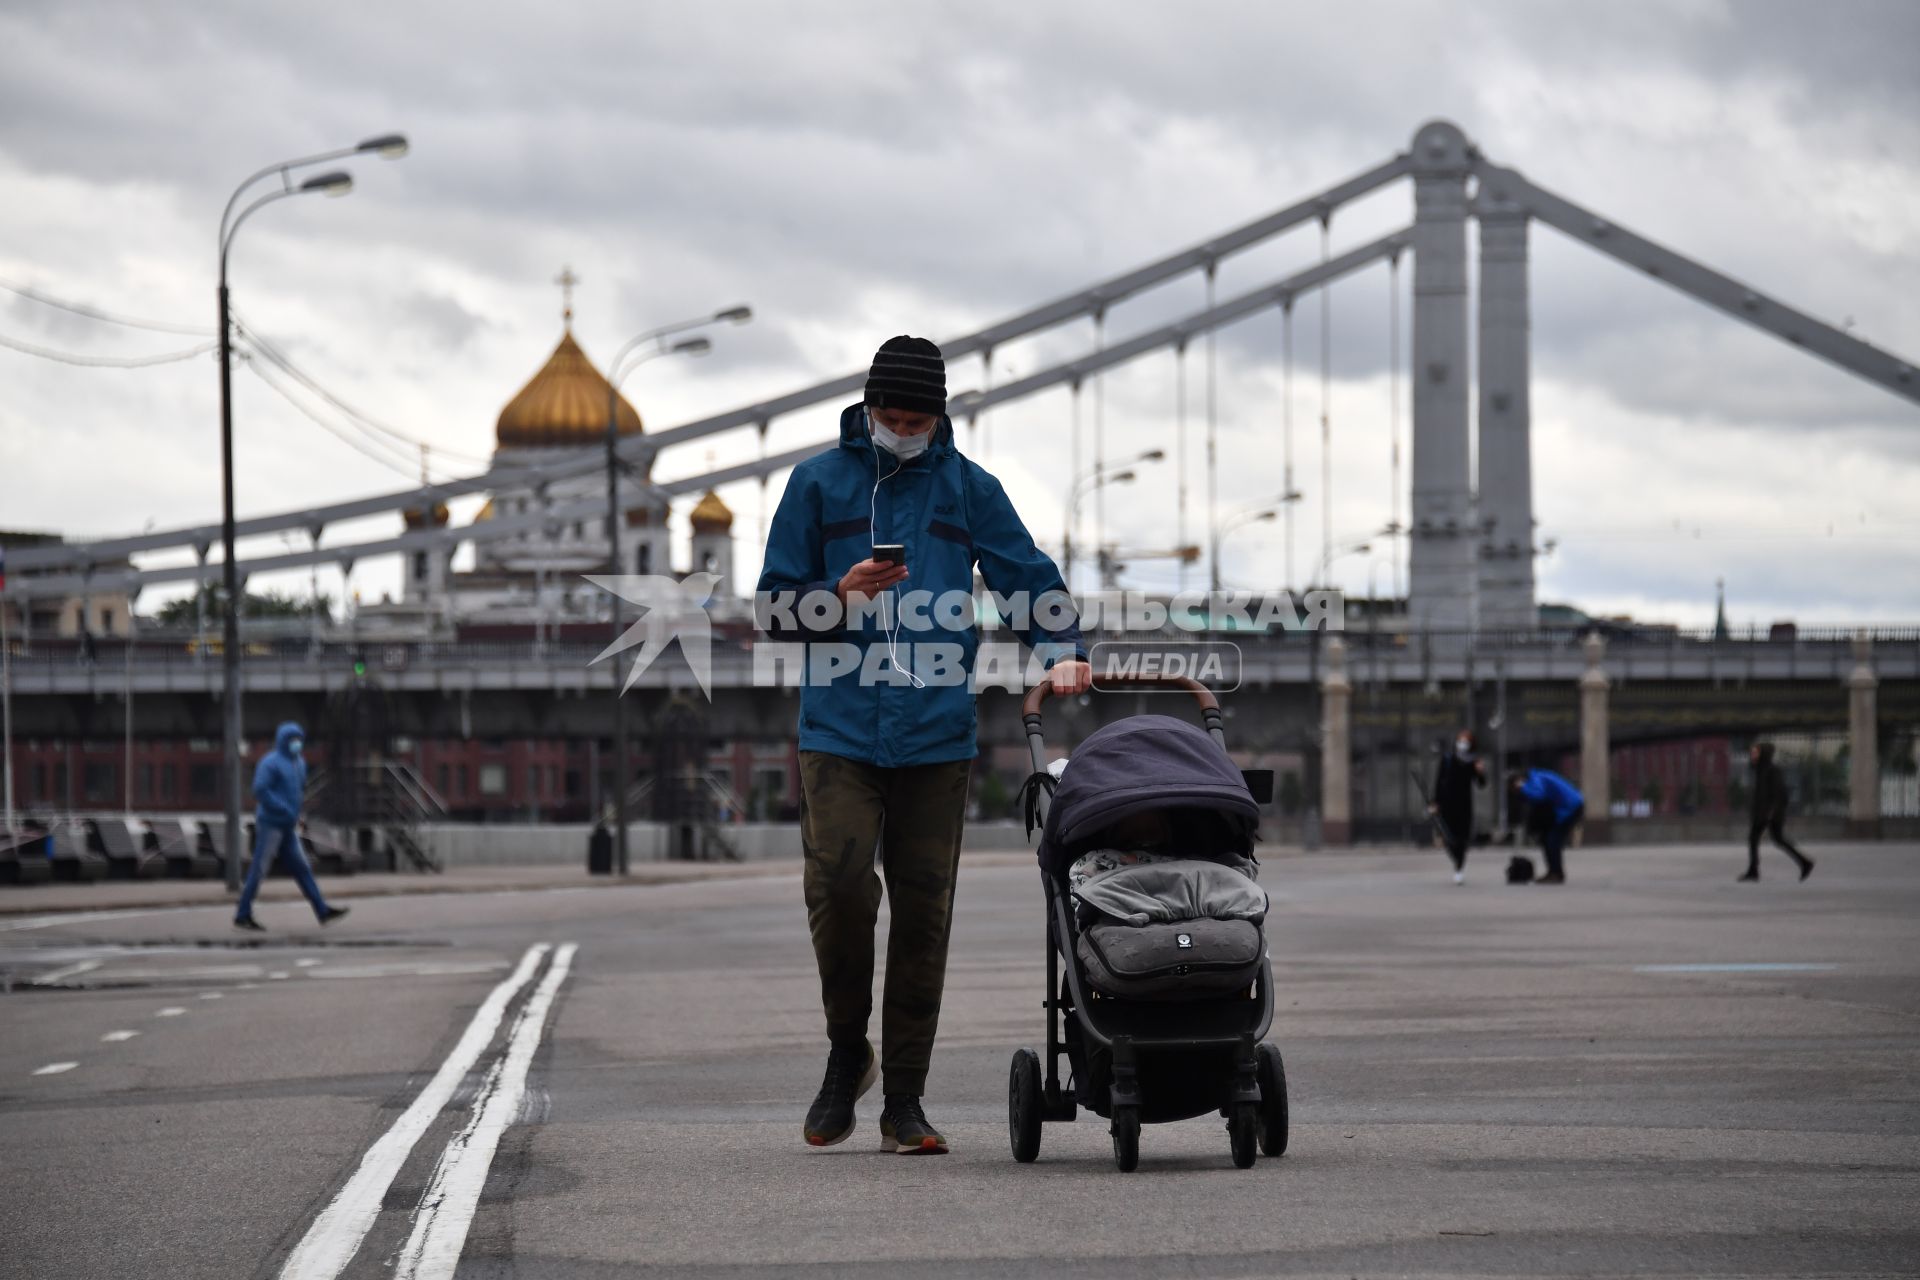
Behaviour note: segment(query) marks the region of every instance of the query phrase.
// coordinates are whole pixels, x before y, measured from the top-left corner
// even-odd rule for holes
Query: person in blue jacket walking
[[[972,594],[976,566],[990,591],[1025,602],[1012,621],[1039,658],[1057,695],[1082,692],[1091,680],[1085,649],[1058,568],[1034,543],[997,479],[958,451],[947,415],[944,357],[932,341],[900,335],[880,346],[860,402],[842,411],[839,445],[795,467],[771,524],[757,603],[768,635],[807,642],[799,721],[805,897],[831,1047],[825,1077],[802,1126],[808,1144],[829,1147],[852,1135],[857,1099],[883,1077],[882,1150],[906,1154],[946,1152],[948,1144],[921,1108],[944,987],[957,863],[977,742],[972,672],[977,651]],[[882,1050],[877,1058],[867,1037],[883,875],[891,916],[882,1007]]]
[[[1554,885],[1564,884],[1563,851],[1574,827],[1584,816],[1583,794],[1561,775],[1546,769],[1531,768],[1509,774],[1509,792],[1527,805],[1528,827],[1539,830],[1546,871],[1535,883]]]
[[[323,926],[348,914],[348,908],[330,906],[324,899],[296,833],[306,788],[307,770],[303,757],[304,733],[299,723],[289,721],[278,726],[275,747],[262,758],[256,769],[252,786],[256,801],[256,840],[248,873],[237,906],[234,925],[244,930],[265,931],[252,915],[252,906],[263,877],[276,855],[285,854],[299,887]]]

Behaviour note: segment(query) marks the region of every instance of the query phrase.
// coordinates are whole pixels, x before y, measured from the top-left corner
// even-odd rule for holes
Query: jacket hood
[[[276,750],[282,753],[288,753],[288,743],[295,738],[302,738],[306,736],[300,724],[293,721],[281,723],[276,732],[276,739],[275,744]]]
[[[872,442],[865,420],[865,403],[856,403],[844,409],[840,421],[840,447],[872,455],[877,452]],[[950,418],[943,414],[933,433],[934,437],[924,456],[928,458],[948,456],[958,452],[953,440],[954,435]]]

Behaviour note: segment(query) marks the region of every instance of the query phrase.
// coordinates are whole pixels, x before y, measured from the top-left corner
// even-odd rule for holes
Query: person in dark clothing
[[[1739,882],[1757,882],[1759,878],[1759,841],[1763,832],[1769,834],[1773,842],[1797,863],[1802,882],[1812,873],[1814,863],[1797,849],[1785,836],[1783,826],[1787,806],[1788,794],[1783,773],[1774,761],[1775,745],[1769,742],[1758,742],[1750,748],[1753,778],[1750,808],[1749,861],[1745,873],[1738,878]]]
[[[840,443],[795,467],[770,526],[758,596],[769,604],[808,598],[840,605],[824,623],[799,610],[786,624],[770,611],[768,634],[806,642],[812,659],[839,655],[847,663],[801,685],[799,738],[803,888],[830,1046],[826,1073],[802,1125],[805,1143],[822,1148],[845,1141],[855,1129],[857,1100],[879,1080],[885,1101],[880,1119],[881,1149],[898,1154],[940,1154],[949,1146],[922,1108],[944,991],[958,861],[977,737],[975,697],[967,679],[977,652],[971,630],[959,641],[912,601],[950,594],[967,601],[977,572],[991,591],[1040,603],[1066,594],[1059,570],[1036,546],[998,480],[958,450],[946,405],[944,357],[932,342],[903,334],[884,343],[874,357],[862,402],[842,411]],[[1019,627],[1057,696],[1083,692],[1092,678],[1076,617],[1039,608]],[[882,884],[889,909],[879,1055],[868,1040]],[[898,606],[875,617],[856,608],[878,601]]]
[[[1584,817],[1584,796],[1568,780],[1549,770],[1535,768],[1509,774],[1510,797],[1526,806],[1528,830],[1538,832],[1547,871],[1533,882],[1544,885],[1564,885],[1563,851],[1574,828]]]
[[[1486,764],[1476,753],[1476,743],[1471,730],[1462,728],[1457,736],[1451,753],[1442,756],[1438,763],[1432,787],[1432,801],[1428,807],[1429,814],[1437,819],[1445,847],[1454,869],[1454,883],[1464,883],[1464,863],[1474,830],[1474,805],[1473,788],[1487,786]]]

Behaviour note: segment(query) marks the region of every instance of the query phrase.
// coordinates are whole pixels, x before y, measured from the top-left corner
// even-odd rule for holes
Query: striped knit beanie
[[[873,407],[939,415],[943,415],[946,407],[946,392],[944,360],[938,346],[925,339],[901,335],[889,339],[878,350],[873,360],[865,389],[865,403]]]

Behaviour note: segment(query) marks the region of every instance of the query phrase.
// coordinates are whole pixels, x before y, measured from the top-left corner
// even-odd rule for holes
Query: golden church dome
[[[715,490],[710,488],[690,513],[690,522],[695,533],[729,533],[733,522],[733,513],[718,496]]]
[[[515,395],[498,416],[496,439],[499,447],[577,447],[605,442],[609,383],[585,355],[568,330],[543,368]],[[624,437],[642,433],[641,417],[624,396],[617,396],[615,411],[618,433]]]
[[[445,502],[436,502],[429,508],[406,508],[402,513],[406,528],[416,530],[430,525],[434,527],[444,527],[449,521],[449,510]]]

